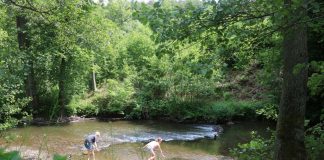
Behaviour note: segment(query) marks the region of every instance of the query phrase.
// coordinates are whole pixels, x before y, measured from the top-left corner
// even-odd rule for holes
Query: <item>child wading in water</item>
[[[162,156],[165,157],[163,154],[162,150],[160,146],[161,142],[162,142],[162,138],[158,137],[160,138],[158,138],[154,141],[152,141],[147,144],[142,148],[144,148],[151,153],[151,157],[147,160],[156,160],[156,155],[154,150],[158,148],[160,151]]]
[[[87,136],[84,142],[84,146],[85,146],[88,152],[88,160],[90,160],[91,155],[93,158],[93,160],[95,160],[95,156],[94,152],[95,148],[98,152],[99,150],[97,144],[98,139],[100,136],[100,132],[94,132],[96,133],[88,136]]]

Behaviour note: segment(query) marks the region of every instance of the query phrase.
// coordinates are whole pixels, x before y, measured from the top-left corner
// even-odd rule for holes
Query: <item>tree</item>
[[[29,57],[25,63],[27,64],[25,64],[28,69],[28,73],[25,81],[26,91],[26,95],[32,99],[31,104],[35,111],[38,108],[39,104],[39,98],[37,93],[35,75],[33,57],[32,53],[29,51],[30,43],[30,38],[28,34],[28,30],[27,25],[28,21],[25,15],[17,13],[19,14],[16,16],[17,32],[17,36],[19,48],[22,53],[27,53],[28,57]],[[20,12],[24,12],[22,9]]]
[[[18,46],[16,42],[17,38],[16,27],[15,29],[16,24],[15,22],[7,23],[12,17],[8,16],[8,10],[0,4],[0,65],[0,126],[0,131],[7,129],[14,126],[18,123],[21,118],[27,116],[26,112],[24,112],[28,103],[30,103],[30,99],[26,97],[23,79],[24,79],[23,73],[24,63],[14,57],[22,54],[14,54],[18,50]],[[8,28],[12,28],[12,30],[8,30]]]
[[[279,114],[276,131],[276,147],[274,159],[279,160],[302,160],[306,159],[306,154],[304,140],[304,125],[306,104],[308,71],[307,64],[308,59],[307,50],[307,41],[306,26],[304,22],[301,22],[305,19],[306,13],[306,7],[307,1],[301,0],[297,1],[285,0],[286,12],[284,20],[287,24],[292,24],[283,34],[284,38],[283,45],[283,84],[280,104],[279,109]]]

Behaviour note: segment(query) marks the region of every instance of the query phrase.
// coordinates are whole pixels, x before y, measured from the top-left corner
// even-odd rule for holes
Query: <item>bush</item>
[[[29,113],[25,111],[27,105],[30,101],[30,99],[28,98],[22,98],[21,95],[24,91],[19,88],[20,84],[4,84],[2,78],[6,78],[0,75],[0,126],[0,131],[16,126],[19,122],[21,118],[22,119],[29,116]],[[6,82],[10,82],[9,78]]]
[[[98,107],[97,107],[94,105],[90,103],[86,104],[80,104],[80,106],[76,108],[77,110],[77,115],[82,116],[90,117],[95,116],[99,113],[99,111]]]
[[[127,112],[126,118],[131,119],[142,119],[142,114],[143,110],[141,106],[137,104],[135,104],[133,108],[130,109],[130,112]],[[126,110],[128,110],[127,108]]]
[[[147,113],[146,118],[154,118],[152,119],[160,118],[169,119],[177,121],[187,121],[198,122],[196,121],[205,122],[224,122],[236,119],[241,119],[254,118],[256,115],[255,110],[261,106],[260,103],[253,102],[247,101],[225,101],[217,102],[210,104],[203,101],[185,101],[178,99],[167,100],[163,99],[158,100],[154,100],[146,101],[134,108],[133,112],[130,114],[133,116],[140,116]]]
[[[126,79],[122,82],[117,81],[115,80],[109,79],[110,80],[107,80],[108,91],[107,89],[108,94],[95,100],[94,102],[99,108],[99,114],[103,116],[113,114],[119,114],[123,113],[127,106],[132,103],[133,99],[133,95],[135,92],[135,90],[131,82],[127,79]]]
[[[256,112],[257,114],[262,116],[269,120],[273,120],[276,121],[278,116],[278,105],[270,103],[268,104],[264,104],[262,108],[256,110]]]
[[[167,105],[168,107],[167,114],[173,119],[179,121],[194,121],[192,122],[199,121],[204,121],[204,112],[203,110],[205,105],[203,102],[195,101],[190,102],[186,101],[172,101]]]
[[[92,99],[81,99],[81,97],[79,96],[74,96],[68,106],[69,109],[71,113],[80,116],[84,116],[88,117],[95,116],[98,114],[99,110],[99,108],[93,104],[92,103]]]
[[[207,119],[211,120],[212,121],[227,121],[235,119],[239,119],[252,118],[256,116],[255,111],[256,109],[260,107],[260,103],[248,101],[236,101],[232,100],[230,101],[221,101],[210,104],[210,106],[209,107],[205,107],[205,112]]]
[[[109,116],[118,114],[122,114],[126,110],[131,110],[126,106],[131,106],[133,103],[133,99],[134,89],[131,83],[126,79],[125,81],[121,82],[114,80],[107,80],[106,86],[103,87],[96,92],[88,94],[83,95],[83,97],[79,96],[74,96],[70,102],[68,106],[69,110],[71,110],[71,113],[81,116],[84,115],[88,117],[93,116]]]
[[[224,122],[236,119],[245,119],[254,118],[256,115],[255,110],[261,106],[261,103],[252,102],[248,101],[233,101],[235,100],[227,101],[222,101],[209,104],[205,102],[201,101],[183,101],[179,99],[166,100],[160,99],[162,100],[153,100],[147,101],[132,111],[136,111],[136,115],[135,113],[131,114],[137,116],[141,113],[148,114],[146,118],[165,118],[177,121],[189,121],[198,122],[196,121],[205,122]]]
[[[21,160],[22,158],[20,156],[18,151],[7,152],[6,153],[4,149],[0,149],[0,159],[3,160]]]
[[[204,119],[203,109],[205,105],[205,103],[198,101],[184,101],[177,99],[168,100],[163,99],[159,100],[151,100],[144,104],[142,108],[141,107],[142,113],[147,114],[145,118],[160,119],[166,119],[175,121],[179,122],[190,121],[190,122],[203,121]]]
[[[39,97],[39,103],[40,107],[36,110],[33,111],[33,115],[36,117],[42,117],[50,119],[54,119],[60,116],[60,108],[58,105],[58,98],[59,90],[58,85],[52,86],[48,84],[45,85],[40,88],[44,90],[39,91],[43,94],[40,94]]]
[[[4,149],[0,148],[0,160],[22,160],[22,159],[18,151],[16,151],[6,152]],[[66,160],[69,159],[65,156],[60,155],[56,154],[53,156],[53,160]]]
[[[324,157],[324,127],[323,123],[318,123],[318,124],[306,130],[306,134],[305,141],[307,153],[309,157],[309,159],[314,160],[319,160]]]
[[[53,159],[54,160],[67,160],[68,159],[67,156],[63,156],[58,154],[54,154]]]
[[[273,156],[274,144],[274,135],[273,133],[270,139],[267,139],[260,137],[262,136],[257,135],[257,133],[256,132],[252,132],[251,135],[252,139],[249,143],[243,144],[238,144],[238,147],[230,150],[230,153],[235,157],[241,160],[269,160],[273,159],[272,154]]]
[[[274,144],[275,140],[274,131],[270,139],[265,139],[258,135],[254,132],[252,132],[252,140],[248,143],[244,144],[240,144],[235,148],[230,150],[231,154],[235,157],[241,160],[251,160],[249,159],[258,160],[269,160],[273,159],[274,149]],[[306,130],[305,136],[305,140],[306,150],[308,157],[308,159],[313,160],[320,160],[323,156],[324,158],[324,136],[323,123],[318,123],[318,124]]]
[[[224,92],[223,95],[223,99],[226,101],[228,101],[233,98],[233,96],[231,92]]]

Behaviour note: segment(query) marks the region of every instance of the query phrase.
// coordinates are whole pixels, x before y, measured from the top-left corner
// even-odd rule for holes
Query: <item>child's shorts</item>
[[[87,141],[84,142],[84,146],[85,146],[87,150],[93,150],[94,149],[92,143]]]

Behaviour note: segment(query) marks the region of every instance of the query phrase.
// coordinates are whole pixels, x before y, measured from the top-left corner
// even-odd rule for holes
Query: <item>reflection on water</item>
[[[72,123],[68,125],[60,126],[41,126],[43,127],[30,126],[23,128],[18,128],[10,130],[6,135],[16,135],[16,140],[11,142],[9,146],[26,146],[35,150],[45,150],[51,153],[71,154],[73,159],[87,159],[82,154],[83,142],[85,136],[95,131],[101,131],[101,136],[98,145],[102,150],[96,154],[97,160],[104,160],[144,159],[148,156],[146,152],[142,150],[142,146],[149,141],[158,137],[162,137],[165,141],[162,144],[162,149],[165,151],[166,159],[180,160],[199,159],[204,160],[223,159],[215,155],[228,155],[228,149],[240,142],[245,142],[250,138],[249,133],[253,130],[264,134],[269,124],[258,122],[244,122],[228,126],[224,126],[224,132],[215,141],[213,138],[214,134],[212,125],[205,125],[183,124],[170,123],[151,121],[121,121],[111,122],[89,121],[81,121],[83,122]],[[0,144],[5,145],[4,140]]]

